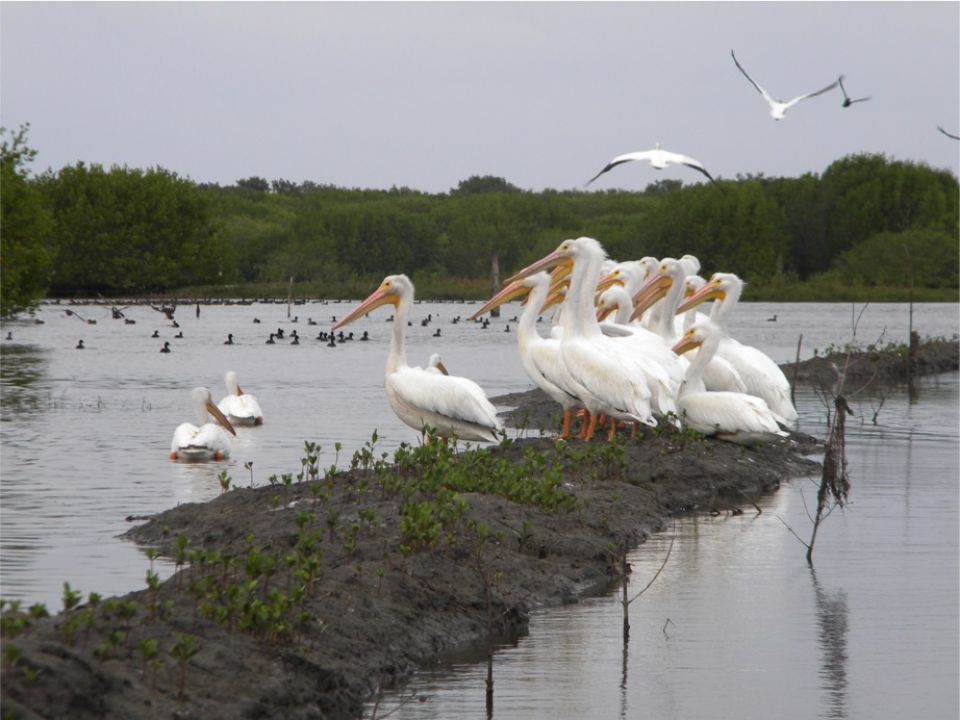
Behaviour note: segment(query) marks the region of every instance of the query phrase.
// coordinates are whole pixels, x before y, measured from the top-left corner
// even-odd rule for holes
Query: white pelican
[[[613,168],[621,164],[632,161],[648,161],[652,167],[658,170],[664,169],[673,164],[681,164],[696,170],[706,176],[711,182],[715,181],[702,163],[691,157],[661,149],[660,143],[658,141],[654,149],[623,154],[615,157],[597,174],[587,181],[586,186]]]
[[[684,301],[677,312],[683,312],[705,301],[715,300],[709,317],[723,332],[717,353],[735,367],[747,388],[747,392],[764,400],[780,423],[791,427],[797,419],[797,413],[790,399],[790,386],[782,371],[768,356],[759,350],[730,338],[726,323],[727,317],[740,298],[744,284],[740,278],[731,273],[714,273],[709,282],[699,291]]]
[[[937,128],[940,132],[946,136],[955,140],[960,140],[960,136],[955,135],[948,132],[938,125]]]
[[[388,400],[395,413],[405,424],[421,432],[427,427],[433,428],[444,441],[454,435],[460,439],[493,442],[498,442],[497,434],[503,427],[496,415],[496,411],[480,387],[469,379],[425,370],[407,365],[404,346],[404,337],[409,309],[414,300],[414,287],[407,275],[387,275],[376,291],[332,327],[334,331],[384,304],[395,305],[395,317],[386,368],[385,384]]]
[[[835,88],[839,83],[835,81],[829,85],[819,90],[796,97],[786,102],[781,101],[774,98],[750,77],[736,59],[734,52],[731,49],[731,55],[737,67],[764,98],[770,106],[770,115],[773,119],[778,121],[783,119],[787,110],[794,105],[803,100],[809,98],[822,94]]]
[[[789,434],[780,429],[774,416],[765,402],[756,396],[737,392],[705,390],[702,379],[703,368],[714,356],[723,338],[723,331],[710,320],[696,322],[674,346],[673,350],[679,354],[699,347],[698,356],[691,361],[678,400],[682,422],[688,427],[701,433],[740,444],[749,444],[771,439],[775,436],[785,437]]]
[[[449,373],[442,361],[442,359],[439,353],[432,353],[428,362],[427,371],[437,373],[444,375],[449,375]],[[437,331],[439,334],[439,329]]]
[[[685,292],[686,270],[690,267],[689,263],[671,258],[664,258],[657,273],[648,280],[635,296],[633,315],[640,315],[655,302],[660,304],[660,317],[655,330],[667,345],[672,347],[677,336],[687,330],[683,326],[693,309],[681,316],[676,316],[676,310]],[[722,391],[747,392],[746,387],[735,368],[722,357],[714,356],[705,364],[702,373],[706,390]],[[700,313],[696,321],[706,321],[708,317]]]
[[[526,296],[525,306],[517,324],[517,343],[522,366],[530,379],[549,397],[563,407],[560,438],[567,439],[570,435],[574,410],[585,407],[577,392],[584,392],[569,378],[560,356],[560,341],[555,337],[543,338],[536,331],[536,319],[548,304],[547,299],[551,284],[551,277],[546,272],[539,272],[509,284],[474,313],[470,320],[512,300]]]
[[[847,93],[843,84],[844,75],[840,75],[838,79],[839,85],[844,97],[842,107],[846,108],[855,103],[870,100],[871,96],[853,99]]]
[[[581,398],[591,416],[583,439],[592,439],[600,413],[622,421],[656,425],[651,406],[654,389],[660,412],[677,412],[664,371],[632,350],[618,338],[609,338],[603,334],[595,318],[593,298],[605,254],[599,243],[593,238],[582,237],[563,241],[555,251],[516,274],[510,282],[558,264],[574,264],[562,318],[563,330],[560,342],[561,359],[573,379],[588,392]],[[611,437],[616,427],[611,423]]]
[[[221,460],[229,456],[230,450],[230,437],[227,432],[235,436],[236,433],[230,422],[213,402],[212,396],[208,388],[198,387],[193,390],[191,394],[195,418],[200,426],[187,422],[178,425],[172,438],[170,460],[198,461]],[[211,416],[217,422],[210,422]]]
[[[263,417],[259,404],[254,396],[243,392],[238,383],[237,373],[229,370],[225,375],[224,381],[228,394],[217,403],[219,409],[230,421],[234,425],[262,425]]]

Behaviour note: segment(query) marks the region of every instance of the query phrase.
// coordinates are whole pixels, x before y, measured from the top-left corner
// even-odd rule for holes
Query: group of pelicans
[[[767,355],[730,337],[726,323],[742,292],[743,283],[735,274],[715,273],[708,282],[699,276],[700,262],[693,256],[620,262],[610,261],[597,239],[582,237],[563,241],[557,249],[510,278],[507,285],[475,313],[471,320],[512,300],[526,298],[516,333],[521,364],[531,380],[562,407],[563,417],[559,438],[571,438],[574,415],[584,417],[578,437],[589,442],[603,423],[611,440],[620,426],[655,426],[662,422],[680,423],[701,433],[736,442],[751,443],[786,435],[797,417],[785,375]],[[414,285],[405,275],[391,275],[365,300],[334,326],[335,330],[388,303],[395,307],[395,320],[387,362],[385,385],[389,404],[400,419],[414,429],[432,428],[439,437],[495,442],[503,426],[482,388],[467,378],[450,375],[432,365],[422,368],[407,365],[404,342],[407,316],[414,299]],[[559,304],[549,338],[540,336],[535,327],[539,314]],[[701,303],[714,300],[709,318],[696,310]]]
[[[797,418],[786,376],[766,354],[731,337],[726,323],[739,300],[744,284],[735,274],[717,272],[707,281],[699,275],[700,263],[695,257],[610,261],[600,243],[591,237],[564,240],[555,250],[514,275],[501,290],[474,313],[472,320],[514,299],[525,301],[515,331],[521,364],[530,380],[563,409],[559,438],[572,438],[574,417],[583,417],[577,437],[589,442],[602,426],[611,441],[620,427],[629,428],[631,435],[642,425],[669,423],[728,441],[750,444],[786,436]],[[444,442],[453,437],[470,441],[498,442],[503,425],[482,387],[470,379],[450,374],[435,353],[425,369],[407,364],[404,338],[415,291],[410,279],[403,274],[387,276],[376,290],[332,327],[331,333],[384,305],[393,305],[395,310],[384,385],[390,406],[401,421],[421,433],[428,427]],[[175,431],[170,454],[173,460],[220,460],[228,455],[234,424],[260,424],[263,418],[255,398],[240,389],[235,371],[226,373],[227,395],[215,406],[208,388],[195,388],[192,397],[198,425],[183,423]],[[541,337],[536,327],[541,314],[555,307],[550,335]],[[697,309],[702,303],[714,301],[708,317]]]
[[[197,387],[192,392],[192,401],[197,424],[186,422],[177,426],[172,439],[170,457],[174,461],[199,461],[222,460],[230,455],[231,436],[236,436],[234,425],[262,425],[263,416],[258,402],[254,396],[243,392],[239,385],[237,373],[229,370],[225,375],[226,396],[214,405],[211,391],[204,387]]]

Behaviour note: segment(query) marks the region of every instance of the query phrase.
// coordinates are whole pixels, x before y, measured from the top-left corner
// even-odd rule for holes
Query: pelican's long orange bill
[[[211,402],[206,403],[207,410],[216,421],[233,435],[236,436],[236,432],[232,425],[216,405]]]
[[[332,331],[335,331],[376,308],[389,303],[396,305],[399,301],[397,296],[382,285],[360,304],[332,327]]]
[[[558,251],[554,251],[518,272],[506,281],[511,283],[540,271],[548,269],[560,264],[572,264],[572,260],[568,257],[559,253]]]
[[[666,295],[671,287],[673,281],[669,276],[658,273],[650,278],[633,297],[634,309],[630,319],[639,317],[650,307]]]
[[[530,293],[531,289],[522,283],[524,277],[507,285],[498,293],[484,304],[472,315],[467,319],[472,321],[481,315],[513,300],[519,298],[524,297]]]
[[[703,344],[699,341],[693,339],[692,333],[689,332],[681,338],[672,348],[673,352],[679,355],[696,348]]]
[[[685,299],[677,308],[676,313],[681,314],[702,303],[710,300],[717,299],[721,300],[725,298],[725,293],[712,280],[691,296]]]

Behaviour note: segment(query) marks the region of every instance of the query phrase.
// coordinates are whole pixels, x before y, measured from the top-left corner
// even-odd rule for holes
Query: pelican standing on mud
[[[497,442],[502,426],[494,408],[479,385],[466,378],[429,371],[419,367],[412,367],[407,364],[405,352],[405,333],[408,313],[414,299],[414,285],[406,275],[388,275],[373,294],[332,327],[333,332],[385,303],[395,306],[395,317],[386,367],[385,384],[388,400],[394,412],[404,423],[420,432],[429,426],[445,441],[454,436],[463,440]]]

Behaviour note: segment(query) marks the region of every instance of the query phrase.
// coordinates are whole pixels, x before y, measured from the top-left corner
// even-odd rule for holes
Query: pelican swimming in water
[[[372,294],[332,327],[332,332],[386,303],[395,306],[395,318],[386,366],[385,384],[388,400],[395,413],[405,424],[421,432],[428,427],[434,429],[441,438],[447,439],[453,436],[463,440],[497,442],[502,426],[494,408],[479,385],[466,378],[433,372],[407,364],[404,344],[409,310],[414,300],[415,286],[405,274],[387,276]]]
[[[745,393],[725,391],[706,391],[702,379],[703,369],[715,355],[724,335],[723,331],[709,319],[694,324],[672,348],[676,353],[681,354],[698,347],[698,356],[690,362],[678,400],[682,423],[700,433],[740,444],[751,444],[770,440],[776,437],[787,437],[789,433],[782,431],[769,407],[762,399]]]
[[[653,168],[660,170],[674,164],[684,165],[698,171],[704,175],[712,182],[716,182],[702,163],[688,156],[663,150],[658,141],[654,149],[623,154],[615,157],[598,173],[584,185],[588,185],[608,171],[621,164],[632,161],[648,161]]]
[[[764,98],[770,106],[770,115],[773,119],[778,121],[783,119],[787,110],[801,101],[827,92],[837,87],[840,81],[835,81],[829,85],[819,90],[799,96],[785,102],[774,98],[748,75],[747,73],[737,60],[732,49],[731,55],[736,66],[747,79]]]
[[[438,373],[444,375],[449,375],[449,372],[443,363],[439,353],[434,353],[430,356],[426,370],[430,372]]]
[[[253,395],[244,392],[239,386],[237,372],[229,371],[225,374],[224,381],[228,394],[218,402],[218,408],[229,420],[234,425],[261,425],[263,421],[262,411],[256,399]]]
[[[193,390],[191,395],[195,418],[200,426],[187,422],[180,424],[175,430],[171,445],[170,459],[176,461],[199,461],[222,460],[230,455],[230,434],[235,436],[236,432],[229,421],[213,402],[212,396],[208,388],[198,387]]]

